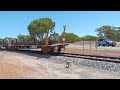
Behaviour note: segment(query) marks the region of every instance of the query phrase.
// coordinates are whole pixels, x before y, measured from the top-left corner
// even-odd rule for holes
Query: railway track
[[[102,61],[107,62],[120,63],[120,57],[104,56],[96,55],[80,54],[76,54],[66,53],[60,53],[59,56],[62,56],[74,58],[80,58],[90,60]]]
[[[120,63],[120,57],[106,56],[96,55],[84,54],[80,54],[66,53],[44,53],[40,51],[28,50],[7,50],[10,51],[14,51],[12,52],[17,51],[23,53],[27,53],[25,52],[29,53],[40,54],[50,55],[55,56],[61,56],[74,58],[78,58],[90,60],[102,61],[106,62],[119,63]]]

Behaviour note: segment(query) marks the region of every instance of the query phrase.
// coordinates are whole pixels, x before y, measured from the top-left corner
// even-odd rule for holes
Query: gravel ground
[[[80,60],[68,58],[62,57],[59,56],[55,57],[48,55],[38,55],[26,53],[26,54],[19,53],[13,52],[4,51],[0,51],[0,78],[3,79],[120,79],[120,65],[118,64],[109,63],[92,61],[88,60],[78,59]],[[71,65],[69,68],[65,68],[66,64],[66,61],[71,61]]]

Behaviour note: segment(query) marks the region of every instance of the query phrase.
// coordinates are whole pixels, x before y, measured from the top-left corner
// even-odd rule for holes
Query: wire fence
[[[82,41],[78,42],[73,43],[79,45],[79,48],[80,46],[83,50],[84,52],[85,49],[89,49],[90,51],[93,50],[97,50],[98,46],[98,42],[96,41]]]
[[[87,49],[91,51],[92,50],[98,50],[100,46],[101,47],[113,47],[111,46],[101,46],[103,45],[99,46],[98,45],[98,41],[81,41],[73,43],[77,45],[76,47],[78,47],[84,50]],[[120,47],[120,42],[116,42],[116,46],[114,47]]]

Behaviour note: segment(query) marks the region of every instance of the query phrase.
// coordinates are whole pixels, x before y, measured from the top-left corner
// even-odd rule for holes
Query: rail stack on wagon
[[[62,27],[64,28],[64,30],[61,36],[62,36],[62,42],[58,42],[50,41],[46,40],[49,38],[47,37],[46,36],[45,41],[35,42],[37,43],[31,42],[33,41],[28,41],[20,42],[16,40],[17,41],[10,41],[6,42],[2,41],[0,44],[0,49],[4,49],[15,50],[20,50],[27,49],[36,48],[40,48],[42,52],[47,53],[60,53],[61,49],[68,45],[68,44],[63,42],[65,42],[64,32],[65,34],[66,26]],[[46,43],[47,41],[48,45]]]

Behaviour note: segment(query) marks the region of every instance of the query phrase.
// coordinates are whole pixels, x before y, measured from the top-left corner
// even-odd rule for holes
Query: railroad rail
[[[54,56],[62,56],[66,57],[77,58],[91,60],[102,61],[106,62],[119,63],[120,63],[120,57],[114,56],[116,57],[110,56],[104,56],[102,55],[103,56],[99,55],[83,54],[79,54],[67,53],[43,53],[42,51],[28,50],[8,50],[10,51],[14,51],[25,52],[38,54],[42,54]]]
[[[120,57],[118,57],[114,56],[116,57],[108,56],[95,55],[85,54],[80,54],[66,53],[60,53],[59,56],[69,57],[74,58],[79,58],[91,60],[102,61],[107,62],[120,63]]]

